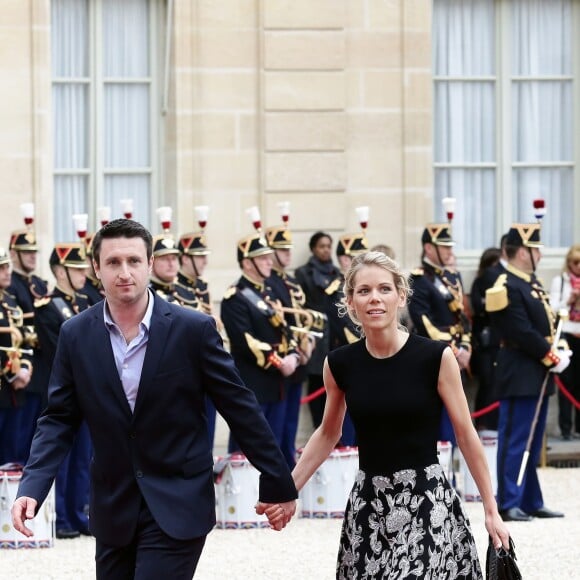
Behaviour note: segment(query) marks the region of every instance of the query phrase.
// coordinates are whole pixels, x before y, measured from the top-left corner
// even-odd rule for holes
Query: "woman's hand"
[[[510,535],[506,525],[497,511],[496,509],[493,514],[487,515],[486,513],[485,521],[485,525],[494,547],[497,551],[502,545],[506,550],[509,550],[509,539]]]
[[[265,514],[267,517],[271,528],[277,531],[281,531],[289,522],[295,513],[296,509],[296,500],[292,500],[284,503],[272,504],[258,501],[255,507],[256,513],[259,515]]]

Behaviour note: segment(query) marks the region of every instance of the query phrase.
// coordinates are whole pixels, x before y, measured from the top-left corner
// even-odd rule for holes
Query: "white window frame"
[[[573,68],[572,75],[555,77],[515,77],[511,74],[510,43],[511,39],[510,0],[495,0],[496,76],[433,76],[433,83],[453,81],[466,82],[495,82],[496,132],[496,162],[456,163],[433,162],[433,172],[439,169],[495,169],[496,206],[495,235],[498,244],[501,236],[515,219],[512,215],[512,173],[514,169],[530,167],[574,167],[574,224],[580,224],[580,0],[573,0],[572,9]],[[572,162],[528,163],[514,162],[512,158],[511,125],[510,121],[512,108],[512,82],[528,80],[562,80],[569,79],[573,84],[574,153]],[[562,264],[562,257],[567,251],[567,247],[550,248],[546,246],[543,250],[545,266],[560,268]],[[478,259],[484,248],[460,250],[459,255],[470,263]],[[578,241],[580,233],[575,227],[573,243]],[[435,118],[433,118],[433,135],[435,130]]]
[[[148,77],[114,78],[106,78],[103,73],[102,28],[103,0],[89,0],[89,77],[52,77],[52,84],[83,84],[89,87],[89,101],[88,168],[63,169],[53,168],[53,178],[59,176],[84,176],[88,178],[86,208],[89,218],[89,229],[95,231],[100,225],[98,221],[97,208],[104,205],[104,184],[106,176],[115,175],[148,175],[150,182],[148,223],[143,224],[148,227],[155,223],[155,209],[159,203],[159,194],[162,176],[160,148],[163,125],[161,111],[161,70],[163,66],[163,56],[159,51],[164,32],[164,2],[157,0],[149,0],[149,51],[150,73]],[[150,165],[138,168],[105,168],[104,163],[104,87],[108,84],[147,84],[149,88],[149,106],[150,140],[149,147]],[[121,217],[119,208],[112,207],[112,218]],[[55,216],[55,219],[66,220],[72,220],[71,216]]]

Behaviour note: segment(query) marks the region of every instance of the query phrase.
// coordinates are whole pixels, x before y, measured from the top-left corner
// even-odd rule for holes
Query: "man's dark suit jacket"
[[[88,423],[94,448],[91,470],[90,529],[97,539],[109,545],[122,546],[130,542],[134,534],[142,497],[162,530],[175,539],[191,539],[207,534],[215,524],[215,496],[212,471],[213,459],[207,432],[204,396],[208,395],[227,422],[245,455],[261,472],[259,500],[270,502],[283,502],[296,498],[297,494],[290,473],[252,392],[243,384],[230,356],[224,349],[212,317],[174,305],[155,297],[148,343],[134,413],[130,409],[117,370],[108,332],[104,324],[103,301],[63,323],[50,381],[48,406],[39,420],[30,455],[17,495],[28,496],[42,503],[47,495],[60,463],[72,443],[74,433],[83,418]]]

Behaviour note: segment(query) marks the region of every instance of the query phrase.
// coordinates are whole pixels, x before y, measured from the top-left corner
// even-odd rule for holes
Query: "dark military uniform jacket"
[[[64,322],[80,312],[89,308],[89,302],[87,296],[78,292],[71,295],[56,287],[50,295],[35,301],[35,317],[39,342],[44,353],[49,361],[51,367],[55,356],[59,333],[61,327]],[[48,386],[48,377],[47,375],[45,388]]]
[[[87,276],[86,282],[80,294],[87,296],[88,302],[90,306],[94,305],[104,299],[105,296],[100,280]]]
[[[295,274],[297,280],[305,293],[306,301],[305,306],[309,309],[324,313],[328,320],[326,335],[318,344],[312,356],[308,366],[310,374],[322,374],[324,360],[329,351],[343,345],[355,342],[360,336],[356,327],[348,315],[340,316],[338,305],[343,297],[342,288],[344,281],[343,277],[339,269],[331,263],[324,264],[312,256],[306,264],[296,269]]]
[[[178,281],[174,283],[166,283],[152,276],[150,282],[150,287],[153,292],[166,301],[170,302],[199,311],[200,307],[199,302],[194,291],[190,288],[179,283]]]
[[[0,347],[3,347],[0,351],[0,408],[8,408],[20,406],[24,402],[25,396],[25,389],[14,390],[11,385],[21,366],[33,371],[30,355],[24,354],[19,350],[22,346],[26,338],[26,329],[23,325],[23,313],[14,296],[10,295],[6,290],[0,290]]]
[[[490,316],[486,309],[485,300],[486,291],[494,285],[499,275],[505,272],[505,268],[499,263],[485,269],[481,276],[475,279],[472,285],[470,296],[472,311],[472,343],[473,347],[481,350],[499,348],[500,342],[499,334],[496,328],[491,325]]]
[[[538,396],[547,372],[554,363],[546,356],[550,350],[554,332],[555,318],[549,304],[549,298],[541,283],[534,274],[529,275],[508,264],[506,271],[497,278],[495,286],[486,292],[486,308],[490,315],[492,324],[501,337],[501,346],[497,359],[496,376],[498,392],[501,398],[529,396]],[[550,373],[548,379],[547,390],[548,394],[554,393],[553,378]]]
[[[304,305],[306,301],[304,293],[296,278],[289,275],[284,271],[273,269],[271,276],[266,283],[271,287],[273,295],[279,300],[284,307],[296,309],[305,309]],[[303,322],[297,314],[290,312],[285,312],[284,314],[288,328],[298,329],[303,327]],[[301,364],[290,378],[293,383],[301,381],[306,378],[306,366]],[[308,334],[293,330],[294,337],[299,349],[303,340],[308,340]],[[318,330],[324,330],[322,325]]]
[[[243,276],[227,290],[221,303],[221,317],[230,342],[230,349],[236,365],[245,384],[254,391],[259,402],[264,403],[278,402],[284,398],[284,378],[279,369],[280,359],[289,354],[297,352],[295,342],[287,327],[284,317],[274,299],[270,286],[257,284]]]
[[[7,290],[8,293],[14,296],[23,313],[23,321],[26,336],[23,346],[27,348],[33,348],[34,352],[32,362],[34,370],[29,384],[26,388],[26,392],[41,394],[45,392],[48,376],[50,372],[51,360],[43,351],[37,339],[34,302],[38,299],[45,297],[48,293],[48,282],[35,275],[27,275],[15,270],[12,274],[11,284]]]
[[[410,282],[413,293],[410,300],[408,309],[415,330],[419,335],[436,340],[445,342],[455,349],[462,347],[471,351],[470,323],[464,313],[463,288],[459,272],[439,268],[423,260],[422,267],[412,272],[410,278]]]
[[[195,279],[190,278],[180,271],[179,270],[175,287],[181,288],[188,293],[193,295],[197,303],[197,309],[206,314],[211,315],[212,313],[211,301],[207,282],[201,278],[198,277]]]

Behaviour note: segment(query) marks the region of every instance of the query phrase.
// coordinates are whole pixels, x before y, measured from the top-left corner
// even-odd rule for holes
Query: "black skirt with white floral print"
[[[389,475],[368,475],[359,470],[348,501],[342,530],[337,565],[337,580],[400,579],[448,580],[458,578],[481,580],[482,573],[469,523],[457,494],[449,484],[439,463],[419,469],[404,469]]]

